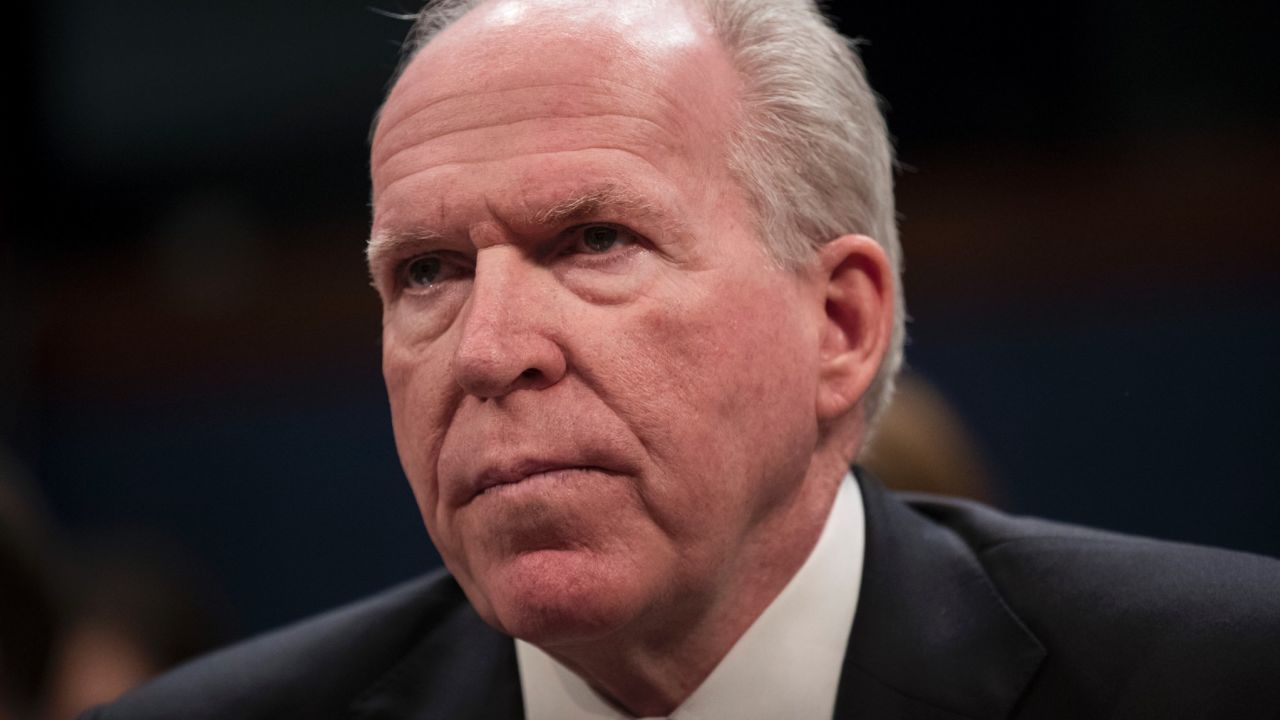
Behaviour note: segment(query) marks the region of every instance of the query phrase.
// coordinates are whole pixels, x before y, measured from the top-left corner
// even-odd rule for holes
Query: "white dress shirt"
[[[861,493],[851,473],[843,479],[822,533],[806,561],[770,605],[745,632],[701,685],[667,717],[673,720],[831,719],[847,642],[857,603],[864,559],[865,521]],[[583,679],[535,646],[516,639],[516,652],[527,720],[628,720],[632,718],[598,695]]]

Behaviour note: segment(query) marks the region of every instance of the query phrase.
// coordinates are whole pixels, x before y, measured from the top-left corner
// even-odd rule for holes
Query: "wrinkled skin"
[[[634,712],[667,712],[697,685],[800,565],[818,534],[860,426],[846,422],[834,442],[830,423],[849,411],[873,374],[884,340],[859,344],[860,332],[883,325],[880,317],[832,320],[832,276],[847,274],[846,300],[886,298],[874,245],[864,238],[844,238],[803,270],[783,270],[771,261],[752,228],[750,211],[727,166],[726,141],[735,120],[737,77],[703,20],[675,2],[659,2],[628,17],[605,4],[501,0],[473,11],[427,44],[392,90],[376,131],[372,154],[375,209],[369,263],[384,306],[383,363],[399,454],[432,540],[482,618],[507,633],[538,643]],[[861,348],[855,373],[832,370],[832,360],[853,345]]]

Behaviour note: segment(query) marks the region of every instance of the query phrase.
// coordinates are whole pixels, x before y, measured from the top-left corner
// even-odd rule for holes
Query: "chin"
[[[542,550],[522,553],[505,561],[476,583],[484,588],[467,589],[467,593],[486,621],[504,633],[544,647],[590,641],[613,634],[634,622],[649,603],[642,601],[638,578],[619,571],[616,565],[583,550]],[[482,602],[476,602],[475,591],[484,597]]]

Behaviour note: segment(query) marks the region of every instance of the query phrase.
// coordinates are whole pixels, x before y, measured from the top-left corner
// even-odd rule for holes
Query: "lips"
[[[522,459],[490,466],[479,473],[471,485],[469,501],[496,487],[520,483],[532,477],[542,474],[563,471],[583,471],[616,474],[616,471],[599,466],[570,461],[527,459]]]
[[[532,422],[488,421],[471,418],[455,423],[441,444],[436,461],[436,484],[439,499],[447,508],[460,509],[487,492],[506,486],[516,486],[529,479],[550,473],[572,472],[575,486],[582,480],[583,489],[593,487],[592,477],[599,480],[609,477],[638,480],[645,466],[635,459],[642,455],[629,447],[625,433],[611,432],[607,422],[588,422],[584,415],[569,415],[566,420]],[[531,485],[528,490],[539,490]]]

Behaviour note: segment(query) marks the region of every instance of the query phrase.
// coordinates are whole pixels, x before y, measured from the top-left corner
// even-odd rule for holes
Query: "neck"
[[[723,569],[724,581],[714,596],[692,604],[685,598],[672,598],[672,604],[681,606],[682,612],[654,612],[657,621],[578,645],[547,647],[543,649],[583,678],[601,694],[635,716],[668,715],[696,690],[749,628],[780,593],[809,556],[823,530],[841,480],[848,468],[840,453],[816,453],[801,484],[773,513],[753,528],[731,564]]]

